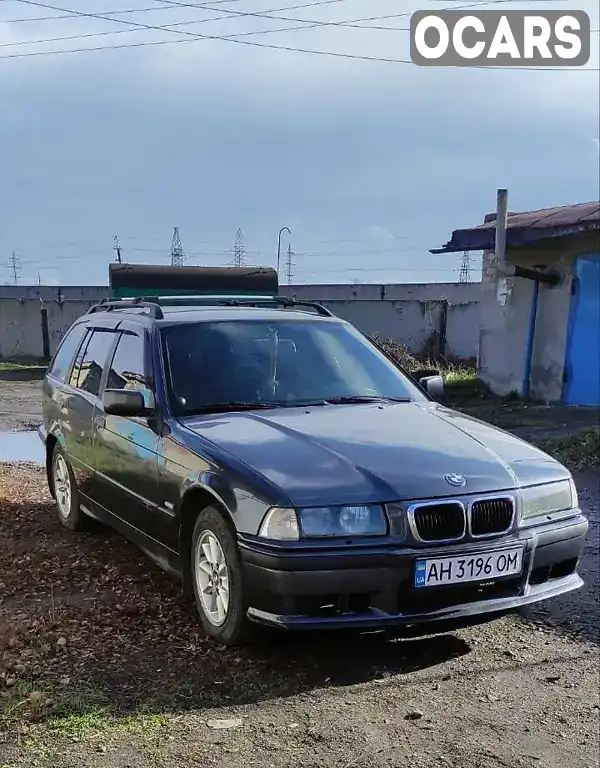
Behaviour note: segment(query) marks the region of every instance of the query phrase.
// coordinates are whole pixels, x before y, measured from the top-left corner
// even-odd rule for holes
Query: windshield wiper
[[[266,409],[325,406],[329,405],[390,402],[411,402],[410,398],[358,395],[353,396],[343,396],[327,398],[316,400],[294,401],[230,401],[203,406],[189,410],[185,415],[197,415],[211,413],[243,411]]]
[[[199,407],[189,411],[188,415],[223,412],[268,409],[278,408],[283,406],[280,402],[256,401],[229,401]]]
[[[365,396],[358,395],[354,396],[344,396],[328,398],[325,400],[329,404],[343,404],[366,403],[387,402],[385,401],[400,402],[411,402],[410,398],[379,396]]]

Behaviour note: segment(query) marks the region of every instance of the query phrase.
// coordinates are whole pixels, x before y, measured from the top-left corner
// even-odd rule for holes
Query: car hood
[[[231,413],[186,418],[179,423],[243,463],[249,470],[263,476],[296,506],[379,502],[494,492],[569,477],[567,470],[543,452],[514,436],[485,423],[433,403],[416,403],[341,405]],[[468,479],[465,488],[454,489],[444,477],[449,473],[462,474]]]

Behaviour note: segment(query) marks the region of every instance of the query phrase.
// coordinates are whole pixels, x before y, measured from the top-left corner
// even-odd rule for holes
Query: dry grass
[[[390,340],[375,340],[385,350],[388,355],[407,371],[412,374],[422,371],[436,371],[444,377],[445,383],[446,399],[450,402],[457,403],[466,400],[470,401],[474,399],[480,400],[492,397],[489,388],[478,379],[475,365],[443,359],[438,361],[422,359],[410,352],[404,345],[398,344]]]
[[[551,437],[536,441],[538,446],[569,468],[577,470],[600,468],[600,428],[593,428],[574,435]]]

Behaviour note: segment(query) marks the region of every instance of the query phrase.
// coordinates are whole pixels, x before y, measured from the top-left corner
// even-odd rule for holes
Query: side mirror
[[[438,375],[427,376],[419,380],[420,385],[427,391],[429,395],[435,399],[442,398],[444,393],[444,381],[442,376]]]
[[[109,389],[104,391],[103,400],[103,406],[106,414],[127,417],[140,417],[148,415],[151,409],[147,407],[143,394],[137,390]]]

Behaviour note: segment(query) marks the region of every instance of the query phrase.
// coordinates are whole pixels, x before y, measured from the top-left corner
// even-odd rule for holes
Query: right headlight
[[[306,539],[385,536],[388,531],[388,522],[383,506],[376,504],[368,504],[296,509],[280,508],[271,508],[266,515],[259,529],[259,537],[277,541]]]
[[[525,488],[520,489],[520,516],[522,520],[529,520],[533,518],[573,509],[578,507],[578,497],[575,485],[572,479]]]

